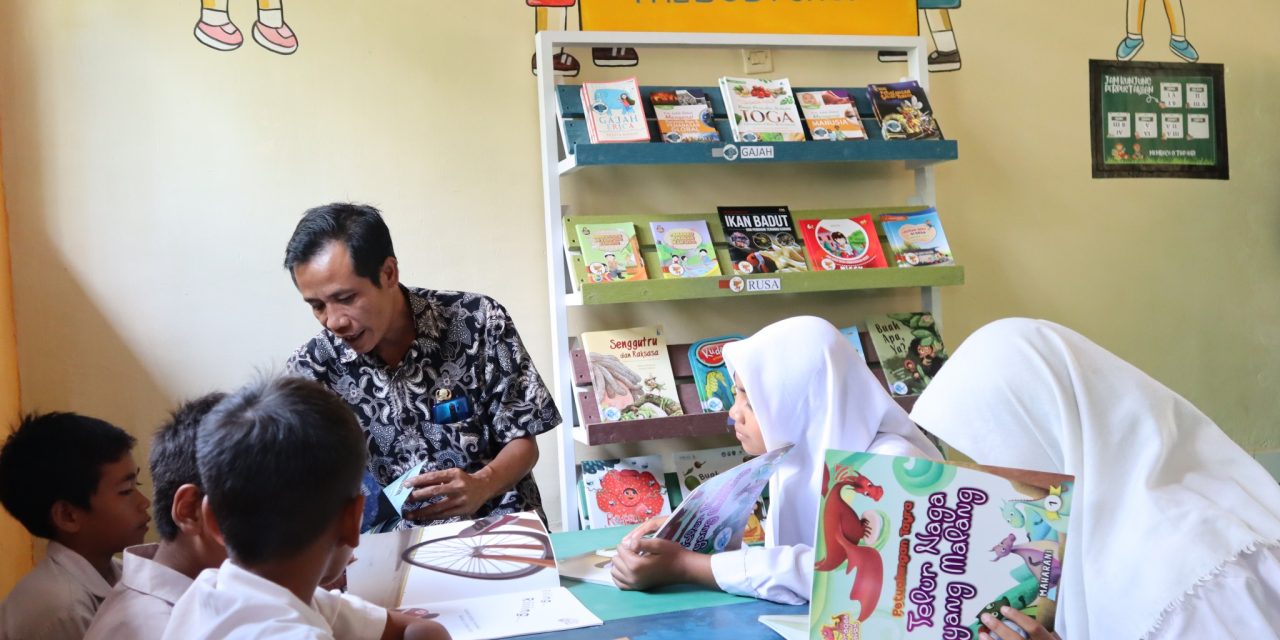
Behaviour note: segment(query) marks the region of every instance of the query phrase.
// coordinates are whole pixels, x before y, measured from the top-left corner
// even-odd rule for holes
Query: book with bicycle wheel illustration
[[[789,444],[701,480],[655,533],[654,537],[673,541],[688,549],[699,553],[712,554],[740,548],[748,522],[755,513],[757,501],[778,463],[793,447]],[[564,577],[591,583],[613,586],[610,555],[592,552],[563,560],[559,569]]]
[[[454,640],[485,640],[599,625],[603,623],[561,585],[548,533],[537,514],[524,512],[385,533],[362,535],[355,562],[347,570],[348,591],[378,605],[437,621],[448,629]]]

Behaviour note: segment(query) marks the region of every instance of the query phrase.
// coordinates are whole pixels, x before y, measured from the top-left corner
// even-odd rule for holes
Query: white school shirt
[[[376,640],[381,637],[387,621],[387,610],[354,596],[317,589],[309,606],[287,589],[240,567],[228,560],[218,569],[208,569],[202,572],[175,605],[163,636],[167,640],[237,639],[262,638],[333,640]]]
[[[15,587],[0,607],[0,638],[7,640],[79,640],[84,634],[100,604],[110,592],[112,585],[80,554],[56,542],[50,542],[44,559],[33,568]],[[114,560],[112,582],[118,580],[120,571],[118,564]]]
[[[133,546],[125,549],[122,577],[100,607],[95,618],[84,636],[85,640],[111,640],[125,638],[136,640],[160,640],[173,607],[192,583],[193,579],[153,560],[160,545],[153,543]]]

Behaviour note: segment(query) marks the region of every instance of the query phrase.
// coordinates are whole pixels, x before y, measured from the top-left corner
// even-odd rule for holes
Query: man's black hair
[[[315,382],[293,377],[278,377],[248,385],[220,402],[200,424],[197,441],[197,459],[202,485],[232,558],[248,566],[292,557],[317,540],[359,493],[366,462],[366,443],[352,410],[336,395]]]
[[[84,509],[91,509],[90,499],[97,490],[103,466],[119,461],[130,452],[136,440],[123,430],[103,420],[67,412],[26,415],[8,438],[0,452],[0,501],[6,510],[34,536],[54,540],[56,532],[50,511],[56,502],[63,501]]]
[[[395,256],[389,231],[378,209],[371,206],[348,203],[331,203],[308,209],[297,225],[287,245],[284,266],[293,278],[295,268],[307,263],[332,241],[344,242],[352,261],[354,270],[358,276],[368,279],[380,288],[380,271],[387,258]]]
[[[153,507],[153,520],[158,534],[164,541],[173,541],[180,531],[172,517],[172,505],[175,491],[184,484],[201,485],[197,466],[196,443],[199,423],[227,394],[215,392],[184,403],[173,412],[168,421],[158,428],[152,441],[149,465],[154,486]]]

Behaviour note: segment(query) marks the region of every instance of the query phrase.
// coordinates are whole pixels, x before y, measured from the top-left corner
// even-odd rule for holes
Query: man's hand
[[[423,501],[439,497],[445,498],[438,502],[406,514],[408,520],[438,520],[457,516],[466,517],[474,515],[486,501],[494,496],[495,492],[486,469],[471,475],[459,469],[455,468],[424,473],[407,480],[405,485],[416,488],[410,495],[410,500]]]
[[[1021,640],[1025,637],[1029,640],[1061,640],[1060,636],[1047,630],[1037,621],[1017,610],[1007,606],[1001,608],[1001,614],[1008,620],[1003,622],[989,614],[983,614],[981,621],[992,633],[979,633],[980,640]],[[1020,634],[1007,623],[1011,622],[1023,631],[1025,635]]]

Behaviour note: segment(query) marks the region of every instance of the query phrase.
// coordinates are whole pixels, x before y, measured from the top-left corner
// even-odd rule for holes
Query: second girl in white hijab
[[[770,480],[770,502],[764,547],[748,547],[711,556],[691,552],[670,541],[641,538],[662,523],[656,519],[641,525],[625,538],[614,561],[613,578],[623,589],[640,589],[685,582],[787,604],[808,602],[813,566],[813,549],[826,448],[941,459],[939,452],[884,389],[848,340],[831,324],[817,317],[795,317],[767,326],[749,338],[724,346],[724,358],[734,380],[735,403],[730,411],[736,434],[746,452],[755,456],[790,443],[795,445]]]

